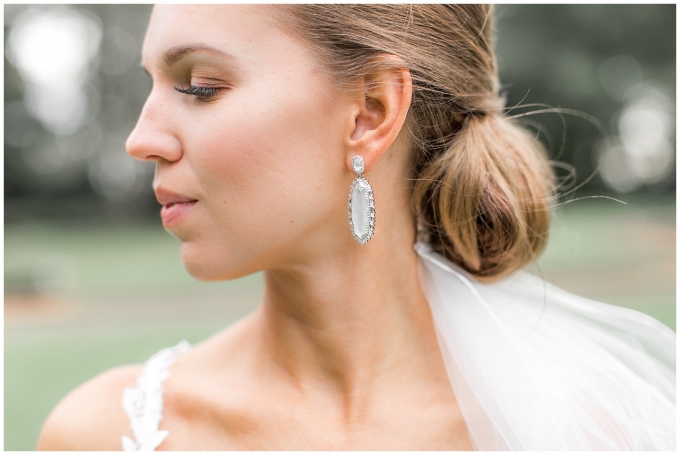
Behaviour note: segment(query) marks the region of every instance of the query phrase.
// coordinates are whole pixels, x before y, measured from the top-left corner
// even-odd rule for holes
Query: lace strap
[[[159,425],[162,418],[163,408],[163,383],[169,376],[169,368],[174,362],[178,354],[191,348],[190,344],[183,340],[175,346],[163,349],[148,359],[141,374],[137,377],[136,386],[125,388],[123,392],[122,406],[129,419],[131,428],[135,441],[123,435],[121,439],[123,451],[154,451],[170,433],[166,430],[159,430]]]

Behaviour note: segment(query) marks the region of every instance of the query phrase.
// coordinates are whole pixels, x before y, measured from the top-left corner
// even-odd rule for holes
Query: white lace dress
[[[122,448],[126,451],[153,451],[162,443],[169,434],[168,430],[159,430],[159,425],[162,419],[163,411],[163,382],[170,376],[169,368],[174,362],[178,354],[191,348],[191,344],[182,340],[178,345],[164,349],[154,355],[146,362],[143,370],[137,379],[136,385],[125,389],[123,393],[123,408],[129,419],[134,441],[126,436],[122,436]]]
[[[567,293],[526,272],[518,272],[493,284],[482,284],[420,242],[415,248],[420,257],[420,280],[431,309],[444,363],[472,442],[477,450],[675,450],[675,333],[663,324],[642,313],[589,300]],[[149,360],[135,387],[124,390],[123,406],[130,420],[135,442],[124,436],[122,442],[124,450],[154,450],[169,434],[159,428],[163,405],[162,384],[176,355],[190,346],[184,342],[160,352]]]

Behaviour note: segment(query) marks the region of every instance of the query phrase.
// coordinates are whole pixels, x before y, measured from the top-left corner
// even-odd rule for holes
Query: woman
[[[156,162],[155,188],[165,228],[180,240],[183,263],[195,278],[207,281],[232,279],[265,269],[266,294],[256,313],[193,348],[181,343],[152,357],[145,366],[114,368],[77,389],[60,403],[46,422],[39,443],[39,449],[120,449],[138,450],[253,449],[672,449],[675,444],[675,334],[655,320],[635,312],[577,298],[517,270],[534,260],[545,245],[553,196],[553,176],[538,142],[503,115],[493,51],[490,10],[482,5],[361,6],[162,6],[154,8],[141,58],[155,84],[126,147],[133,158]]]

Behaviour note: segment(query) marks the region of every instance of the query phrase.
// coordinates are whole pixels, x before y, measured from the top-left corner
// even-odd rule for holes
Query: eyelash
[[[196,101],[203,102],[208,101],[212,98],[218,94],[221,89],[220,87],[205,87],[192,85],[186,89],[179,87],[174,87],[175,90],[179,92],[184,94],[196,96]]]

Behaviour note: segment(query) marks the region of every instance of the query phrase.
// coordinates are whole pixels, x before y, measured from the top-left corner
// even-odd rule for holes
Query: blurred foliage
[[[575,166],[578,184],[591,177],[598,167],[598,147],[607,139],[621,134],[621,118],[627,108],[647,92],[656,92],[668,125],[669,162],[658,180],[627,189],[654,192],[671,192],[675,190],[675,92],[676,70],[675,5],[503,5],[496,8],[496,45],[502,85],[507,94],[507,106],[524,105],[546,105],[579,111],[573,115],[558,116],[552,113],[531,117],[540,122],[547,131],[550,156]],[[584,187],[585,193],[608,194],[611,190],[598,173]],[[648,147],[642,153],[653,153],[654,144],[646,143],[643,136],[641,145]],[[654,119],[644,116],[638,123],[641,128],[647,127],[643,123]],[[588,116],[594,117],[602,126],[601,132]],[[566,122],[567,131],[563,131],[562,121]],[[615,156],[623,161],[626,156]],[[646,134],[644,129],[636,134]],[[640,166],[646,163],[632,163]]]
[[[124,142],[134,126],[152,83],[140,66],[140,52],[151,9],[151,5],[89,5],[67,6],[5,5],[5,220],[12,221],[60,216],[67,219],[76,216],[119,218],[126,215],[133,217],[142,216],[157,207],[150,185],[154,165],[135,162],[125,154]],[[50,51],[76,63],[83,63],[84,76],[79,88],[86,100],[80,125],[71,130],[54,130],[34,112],[41,110],[30,94],[37,84],[31,83],[30,72],[20,71],[12,61],[13,49],[35,53],[34,59],[48,60]],[[92,57],[72,55],[65,45],[73,41],[66,30],[73,30],[77,24],[93,24],[95,30],[78,38],[97,42],[97,50]],[[7,39],[31,21],[42,26],[33,34],[44,33],[33,41],[23,36],[13,43]],[[69,81],[55,78],[51,91],[57,96]],[[51,112],[57,118],[68,105],[56,103]],[[38,90],[38,95],[48,99],[52,93]],[[68,70],[56,65],[69,79]],[[74,18],[75,23],[66,22],[69,17]],[[45,112],[49,121],[50,109]]]
[[[141,45],[151,9],[149,5],[79,5],[67,6],[5,5],[5,218],[6,222],[55,217],[138,218],[156,214],[157,207],[150,187],[154,165],[139,163],[125,156],[124,140],[132,129],[152,84],[139,66]],[[496,8],[496,44],[502,83],[508,106],[525,105],[512,111],[509,116],[540,108],[537,104],[566,108],[583,113],[575,115],[538,114],[520,118],[530,127],[538,130],[552,157],[573,166],[577,178],[569,180],[570,170],[559,171],[569,183],[564,190],[583,184],[579,194],[640,191],[667,192],[675,189],[675,5],[580,5],[503,5]],[[48,61],[55,56],[82,66],[78,75]],[[69,82],[68,77],[81,77],[75,85]],[[598,166],[604,171],[590,179]],[[601,122],[600,130],[589,115]],[[53,80],[42,77],[53,72]],[[57,70],[66,71],[61,80]],[[82,46],[63,45],[71,41]]]

